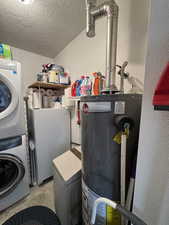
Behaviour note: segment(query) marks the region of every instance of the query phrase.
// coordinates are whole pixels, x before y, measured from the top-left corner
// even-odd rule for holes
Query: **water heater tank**
[[[133,123],[132,130],[131,128],[127,142],[126,184],[128,187],[132,166],[132,160],[137,152],[139,131],[141,109],[142,95],[136,94],[113,94],[115,95],[87,96],[81,97],[81,107],[82,129],[82,187],[83,191],[82,195],[83,215],[84,224],[89,225],[90,223],[91,212],[94,201],[99,197],[106,197],[120,203],[120,162],[121,154],[120,150],[121,145],[115,142],[115,137],[119,135],[120,129],[115,122],[120,115],[129,118]],[[104,205],[100,205],[95,225],[106,225],[108,224],[119,225],[119,220],[118,215],[109,208]]]

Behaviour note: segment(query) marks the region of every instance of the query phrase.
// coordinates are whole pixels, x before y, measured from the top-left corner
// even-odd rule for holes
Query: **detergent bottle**
[[[73,82],[72,86],[71,87],[71,96],[74,97],[76,96],[76,82]]]
[[[96,72],[94,73],[93,74],[94,78],[93,89],[93,95],[99,95],[100,83],[99,85],[100,81],[98,74]]]
[[[86,96],[89,95],[89,89],[90,83],[89,78],[90,77],[86,76],[85,83],[85,94]]]
[[[80,96],[80,92],[81,84],[81,80],[77,80],[76,91],[76,96]]]
[[[87,76],[86,79],[87,79],[86,84],[86,95],[91,95],[92,87],[92,82],[89,76]]]
[[[77,96],[81,96],[81,88],[84,78],[84,76],[81,76],[81,78],[78,82],[77,87],[77,92],[76,90]]]
[[[96,73],[97,72],[93,73],[94,79],[92,91],[92,94],[97,96],[98,94],[99,96],[103,87],[103,77],[101,73],[100,72]]]
[[[10,46],[5,44],[1,44],[0,42],[0,58],[12,59],[12,55]]]
[[[83,80],[81,84],[81,95],[84,96],[86,95],[86,77],[83,77]]]

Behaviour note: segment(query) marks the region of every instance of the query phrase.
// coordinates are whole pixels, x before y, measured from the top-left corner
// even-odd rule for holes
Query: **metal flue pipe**
[[[116,64],[117,44],[117,39],[118,19],[118,12],[119,10],[117,4],[112,0],[107,1],[104,3],[98,6],[96,6],[96,0],[86,0],[86,12],[87,16],[86,17],[87,23],[86,32],[88,37],[94,37],[95,35],[95,21],[99,18],[104,17],[102,16],[107,16],[107,33],[106,54],[106,69],[105,74],[106,76],[105,91],[111,92],[109,91],[117,91],[116,84],[115,86],[116,78]]]

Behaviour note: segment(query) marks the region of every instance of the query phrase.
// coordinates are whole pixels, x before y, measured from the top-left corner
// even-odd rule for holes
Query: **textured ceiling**
[[[1,0],[0,9],[0,42],[6,43],[18,48],[30,51],[43,55],[50,57],[54,57],[72,40],[84,29],[85,25],[85,0],[34,0],[34,3],[31,5],[24,5],[19,3],[18,0]]]

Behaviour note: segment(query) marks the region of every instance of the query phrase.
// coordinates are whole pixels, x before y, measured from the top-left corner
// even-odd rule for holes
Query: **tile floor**
[[[51,181],[47,183],[42,185],[39,188],[38,186],[36,187],[31,188],[31,192],[30,195],[25,198],[9,208],[2,212],[0,212],[0,224],[2,224],[9,218],[14,215],[21,210],[31,206],[38,205],[42,205],[51,208],[53,211],[54,209],[54,204],[53,185],[53,181]]]

